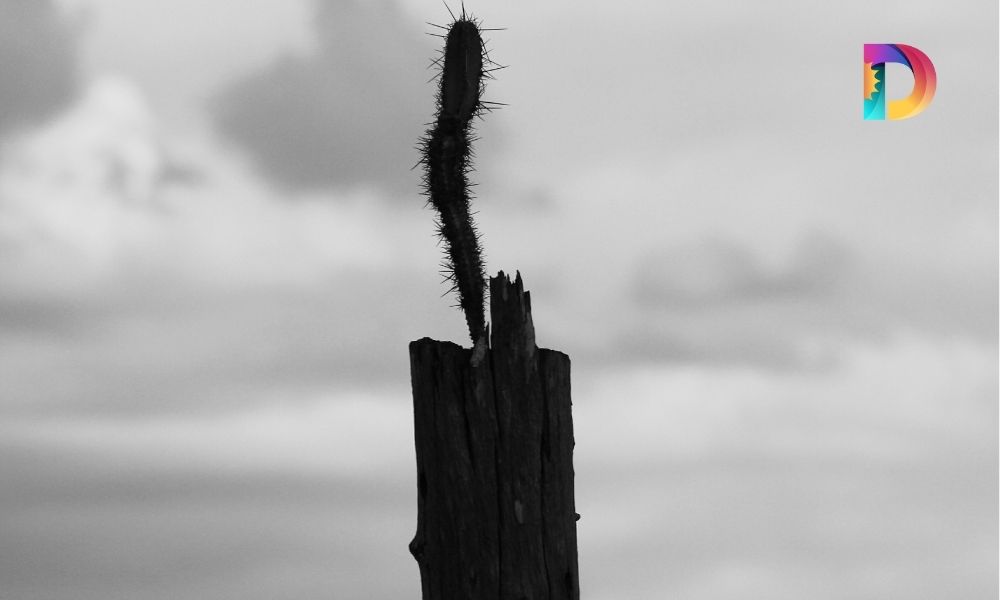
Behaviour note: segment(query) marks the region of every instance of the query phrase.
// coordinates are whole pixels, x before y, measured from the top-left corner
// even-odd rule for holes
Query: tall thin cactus
[[[421,141],[421,162],[425,169],[423,187],[429,203],[437,212],[437,232],[446,247],[446,257],[442,264],[444,277],[451,285],[449,292],[457,292],[460,307],[464,313],[473,345],[484,345],[486,330],[484,311],[485,295],[485,272],[481,240],[470,210],[471,192],[467,176],[472,170],[473,119],[491,108],[491,103],[481,100],[490,70],[483,67],[491,62],[486,52],[478,21],[465,15],[464,8],[461,16],[453,21],[443,36],[446,41],[442,55],[434,62],[440,69],[436,119]]]

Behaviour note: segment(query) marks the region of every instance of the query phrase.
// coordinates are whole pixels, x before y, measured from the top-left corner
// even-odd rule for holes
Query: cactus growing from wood
[[[486,324],[484,314],[485,292],[485,274],[480,237],[470,211],[471,191],[467,176],[472,169],[472,120],[495,104],[483,101],[484,79],[489,77],[489,70],[483,65],[491,63],[486,52],[478,21],[465,15],[464,8],[461,16],[453,21],[443,36],[446,41],[442,55],[435,62],[440,68],[436,119],[421,141],[421,162],[425,169],[423,184],[429,203],[437,212],[437,234],[446,246],[446,257],[442,265],[445,277],[458,297],[460,307],[464,313],[472,342],[478,346],[485,345]]]
[[[437,213],[438,235],[446,247],[445,273],[465,315],[473,349],[425,338],[410,343],[417,473],[417,531],[408,548],[419,565],[423,600],[579,600],[574,478],[569,356],[536,346],[530,299],[519,273],[513,282],[502,272],[490,280],[490,328],[485,323],[486,290],[481,242],[471,215],[468,174],[471,170],[472,120],[497,104],[482,100],[483,81],[495,69],[483,47],[482,28],[463,11],[439,36],[446,40],[441,57],[433,63],[441,68],[436,116],[421,143],[425,195]]]

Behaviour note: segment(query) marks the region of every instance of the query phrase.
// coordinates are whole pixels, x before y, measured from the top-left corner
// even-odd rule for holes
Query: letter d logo
[[[864,96],[863,115],[865,120],[886,120],[897,120],[913,117],[921,112],[930,104],[936,89],[936,74],[934,66],[926,55],[916,47],[900,44],[864,44]],[[905,99],[889,101],[886,112],[885,83],[885,63],[901,63],[911,70],[914,78],[914,85],[910,95]]]

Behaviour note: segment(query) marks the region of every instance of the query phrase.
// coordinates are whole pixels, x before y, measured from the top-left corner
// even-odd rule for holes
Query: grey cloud
[[[59,13],[54,3],[49,1],[15,0],[0,3],[0,135],[34,123],[47,117],[71,99],[76,89],[77,66],[76,57],[76,31]]]
[[[124,277],[91,293],[30,299],[0,293],[0,378],[5,382],[0,414],[157,414],[244,407],[269,390],[293,391],[292,397],[312,390],[399,389],[401,401],[407,399],[408,341],[435,333],[461,333],[461,317],[441,297],[437,278],[399,271],[386,271],[377,277],[369,273],[340,272],[333,280],[308,286],[249,286],[224,290],[192,290],[177,280]],[[427,316],[413,320],[413,313]]]
[[[0,442],[6,460],[0,466],[0,476],[5,481],[0,497],[4,518],[0,525],[0,575],[5,593],[15,598],[43,597],[82,600],[116,598],[208,598],[227,599],[316,598],[330,595],[331,590],[355,598],[374,589],[380,598],[400,598],[419,588],[416,568],[405,548],[414,513],[412,476],[355,479],[259,472],[248,474],[214,472],[198,467],[156,468],[131,459],[125,469],[42,447],[16,447]]]
[[[741,595],[788,599],[807,596],[824,599],[877,597],[879,589],[891,596],[931,600],[942,596],[991,597],[996,594],[995,535],[984,533],[996,527],[995,490],[988,482],[996,464],[985,451],[970,465],[967,456],[948,453],[949,448],[939,447],[946,459],[928,462],[923,457],[900,464],[880,464],[869,461],[799,459],[793,455],[766,459],[736,456],[600,474],[600,486],[579,467],[577,506],[583,517],[579,525],[580,547],[591,549],[581,555],[581,573],[589,575],[590,596],[602,598],[639,597],[725,598]],[[643,530],[615,538],[593,534],[589,524],[616,523],[618,507],[625,505],[643,521]],[[634,588],[622,588],[623,582],[633,582]]]
[[[829,319],[838,317],[828,311],[852,273],[853,258],[845,247],[820,234],[804,242],[790,264],[778,270],[768,270],[750,248],[733,241],[714,239],[670,247],[651,253],[637,267],[632,297],[639,309],[638,323],[618,337],[614,345],[617,356],[625,360],[640,358],[672,362],[725,363],[747,363],[769,368],[823,368],[830,365],[831,357],[812,354],[804,357],[800,343],[803,332],[830,329]]]
[[[934,335],[964,335],[987,342],[996,338],[997,273],[987,263],[956,270],[936,270],[921,264],[894,264],[858,254],[843,242],[816,231],[801,243],[794,259],[784,268],[769,271],[751,249],[735,242],[716,239],[655,251],[638,265],[632,297],[638,309],[632,326],[619,336],[613,350],[620,359],[640,358],[670,361],[717,363],[745,363],[772,368],[826,368],[836,360],[826,343],[847,338],[882,339],[897,331],[918,330]]]
[[[291,500],[302,506],[333,508],[354,503],[385,510],[398,508],[400,496],[410,492],[409,478],[405,474],[389,479],[343,475],[332,476],[316,472],[301,474],[261,470],[249,472],[219,470],[199,464],[183,464],[179,461],[169,466],[149,464],[134,456],[113,461],[74,456],[71,451],[37,442],[17,442],[0,439],[0,448],[8,459],[0,467],[0,476],[9,484],[0,489],[0,504],[10,510],[28,511],[42,504],[52,508],[72,506],[98,506],[104,504],[128,504],[132,502],[154,502],[162,505],[201,503],[223,505],[237,497],[251,504],[265,505]]]
[[[638,301],[647,307],[694,308],[712,305],[736,304],[780,298],[784,296],[820,294],[831,289],[845,274],[850,258],[845,250],[834,241],[821,235],[809,238],[802,244],[792,264],[777,272],[768,272],[748,249],[732,241],[715,239],[675,246],[651,253],[639,264],[635,294]]]
[[[254,73],[223,91],[212,105],[218,128],[241,147],[262,171],[274,181],[293,189],[343,188],[369,184],[393,191],[417,191],[419,171],[411,169],[417,160],[416,144],[433,112],[433,87],[426,82],[433,72],[425,69],[434,54],[433,45],[423,39],[422,25],[407,22],[391,3],[317,2],[316,32],[318,48],[308,56],[286,54],[262,71]]]

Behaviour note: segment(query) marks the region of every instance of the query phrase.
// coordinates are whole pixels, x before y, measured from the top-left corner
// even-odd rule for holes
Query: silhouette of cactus
[[[442,264],[444,277],[451,285],[449,292],[457,292],[459,307],[463,310],[473,344],[478,344],[486,332],[484,312],[485,294],[485,272],[480,237],[470,211],[471,192],[467,176],[472,169],[472,142],[475,138],[472,129],[472,120],[499,103],[490,103],[482,100],[485,78],[489,78],[491,69],[484,69],[484,63],[493,64],[486,52],[478,21],[465,15],[464,8],[462,14],[446,28],[444,51],[434,64],[440,67],[436,119],[421,141],[421,162],[425,169],[423,187],[429,203],[437,212],[437,229],[439,238],[446,245],[446,258]]]
[[[484,313],[486,292],[481,243],[471,212],[468,174],[472,169],[472,121],[499,104],[483,100],[484,80],[497,68],[485,50],[480,25],[463,10],[443,31],[444,49],[434,64],[440,68],[436,118],[421,141],[424,191],[436,212],[438,235],[446,245],[445,274],[459,299],[473,343],[473,349],[425,338],[409,343],[417,473],[417,531],[408,548],[419,566],[423,600],[544,598],[550,600],[580,599],[573,461],[574,440],[570,391],[570,360],[567,354],[537,347],[529,297],[519,273],[513,282],[503,271],[490,280],[490,325],[487,329]]]

